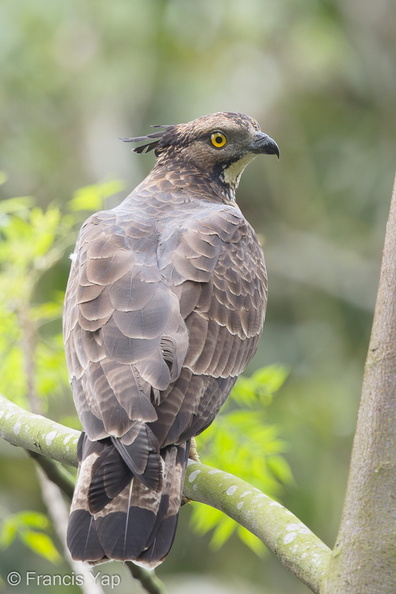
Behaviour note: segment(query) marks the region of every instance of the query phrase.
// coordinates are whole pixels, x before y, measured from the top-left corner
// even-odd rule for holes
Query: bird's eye
[[[221,148],[225,146],[227,142],[227,139],[225,135],[221,132],[213,132],[210,137],[211,144],[216,148]]]

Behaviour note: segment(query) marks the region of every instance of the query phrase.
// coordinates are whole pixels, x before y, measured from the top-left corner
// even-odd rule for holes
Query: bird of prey
[[[78,447],[79,470],[68,526],[68,546],[73,558],[94,564],[110,560],[131,560],[151,569],[161,563],[168,553],[174,540],[191,440],[211,424],[238,377],[254,355],[263,325],[267,293],[267,280],[263,252],[254,231],[235,202],[235,192],[245,166],[259,154],[279,154],[278,145],[259,128],[257,121],[241,113],[224,112],[204,116],[184,124],[163,126],[149,135],[125,140],[144,143],[134,149],[138,154],[153,150],[158,160],[150,173],[118,207],[91,215],[81,228],[72,260],[64,307],[64,334],[67,362],[75,404],[83,427]]]

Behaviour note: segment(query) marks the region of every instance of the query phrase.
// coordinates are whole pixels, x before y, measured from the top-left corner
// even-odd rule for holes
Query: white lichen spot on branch
[[[250,494],[253,492],[249,490],[246,491],[240,495],[241,498],[245,497],[245,496]]]
[[[199,470],[194,470],[190,475],[188,479],[190,483],[194,482],[195,479],[201,471]]]
[[[299,524],[293,523],[295,524],[289,524],[286,528],[287,531],[296,531],[301,533],[306,534],[310,533],[309,529],[303,524]]]
[[[283,542],[285,544],[289,544],[294,541],[297,536],[297,533],[295,532],[291,532],[284,537]]]
[[[57,433],[55,430],[50,432],[45,436],[45,439],[47,446],[51,446],[53,441],[55,438],[57,434]]]
[[[291,543],[300,535],[305,535],[310,534],[310,530],[303,524],[293,523],[286,526],[285,528],[288,533],[284,536],[283,541],[284,544],[287,545]]]

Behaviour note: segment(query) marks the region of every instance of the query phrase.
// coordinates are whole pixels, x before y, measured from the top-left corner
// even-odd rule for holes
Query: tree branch
[[[246,482],[232,475],[197,462],[191,462],[187,469],[184,491],[185,496],[192,500],[210,505],[222,511],[253,533],[271,548],[285,566],[315,593],[319,592],[319,585],[325,572],[330,554],[329,549],[295,516],[287,509]],[[77,466],[76,449],[79,432],[24,410],[0,396],[0,436],[13,445],[38,453],[68,465]]]
[[[326,569],[331,550],[317,537],[290,511],[248,483],[233,475],[197,462],[192,462],[188,465],[184,487],[184,495],[190,499],[209,505],[225,513],[258,537],[276,554],[283,565],[314,592],[319,592],[319,586]]]
[[[0,436],[12,445],[21,447],[28,451],[32,458],[40,465],[47,477],[59,487],[69,498],[72,494],[68,477],[57,468],[52,460],[71,466],[77,467],[77,443],[80,432],[66,427],[42,416],[26,411],[8,400],[0,394]],[[165,590],[161,582],[154,573],[138,568],[133,571],[129,565],[128,567],[132,575],[141,582],[147,592],[158,594],[164,594]],[[83,573],[86,569],[83,563],[78,563],[79,572]]]
[[[72,559],[66,544],[66,534],[68,518],[68,507],[65,502],[58,487],[54,482],[54,475],[48,480],[48,475],[43,473],[43,466],[37,469],[39,480],[44,481],[42,492],[43,500],[47,507],[49,514],[63,550],[63,554],[73,572],[77,575],[84,576],[80,588],[83,594],[105,594],[101,584],[96,582],[92,579],[93,571],[85,563],[78,561]],[[55,467],[55,463],[46,458],[33,454],[42,460],[50,461]],[[49,467],[44,464],[44,468],[46,471]]]
[[[396,177],[386,233],[380,279],[371,338],[366,362],[361,401],[351,461],[350,472],[342,519],[337,541],[323,588],[323,594],[346,594],[358,592],[396,592],[396,500],[394,495],[396,482]]]
[[[59,488],[67,497],[70,501],[72,499],[74,490],[74,482],[71,476],[67,474],[64,468],[49,458],[36,453],[37,452],[28,451],[29,456],[35,461],[42,470],[46,476],[52,483],[56,484]]]
[[[0,436],[11,444],[42,455],[70,466],[77,467],[76,448],[80,432],[66,427],[42,416],[27,411],[11,402],[3,396],[0,395]]]
[[[137,565],[132,562],[126,562],[127,567],[134,579],[138,580],[142,585],[148,594],[166,594],[166,590],[164,585],[162,581],[158,578],[154,571],[146,569]]]

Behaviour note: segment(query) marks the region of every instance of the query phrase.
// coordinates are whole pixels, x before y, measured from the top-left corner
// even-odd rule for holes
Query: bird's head
[[[266,134],[260,130],[259,124],[252,118],[244,114],[229,112],[220,112],[201,117],[189,122],[176,125],[159,126],[160,130],[142,137],[122,139],[126,141],[146,143],[134,149],[135,152],[141,153],[154,150],[159,165],[166,163],[171,159],[174,166],[181,165],[191,165],[203,172],[210,175],[214,181],[223,185],[228,193],[233,194],[239,182],[241,175],[247,164],[260,154],[276,154],[279,158],[279,149],[275,141]]]

